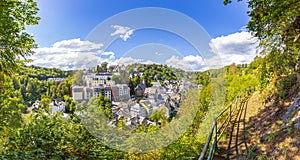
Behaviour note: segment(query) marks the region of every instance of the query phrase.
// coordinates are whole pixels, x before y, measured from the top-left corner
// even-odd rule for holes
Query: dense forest
[[[234,64],[220,68],[197,73],[192,73],[190,77],[195,83],[203,85],[199,94],[189,93],[184,104],[196,107],[195,116],[191,124],[179,138],[169,145],[155,151],[144,153],[138,153],[124,152],[110,148],[93,136],[74,114],[81,106],[72,100],[70,96],[70,88],[72,84],[79,84],[80,71],[75,73],[71,71],[63,71],[59,69],[49,69],[33,66],[26,66],[26,61],[20,59],[34,53],[32,49],[37,47],[32,36],[25,32],[25,25],[37,25],[40,18],[36,16],[38,10],[37,3],[32,0],[19,1],[8,0],[0,2],[3,12],[0,12],[0,88],[0,159],[180,159],[197,158],[200,154],[208,134],[214,116],[218,113],[238,95],[242,94],[246,97],[255,92],[259,92],[263,101],[273,98],[275,106],[281,106],[285,100],[299,90],[300,54],[300,5],[298,0],[267,0],[263,2],[256,0],[248,0],[250,20],[247,27],[260,41],[261,55],[256,57],[251,64]],[[168,67],[160,66],[160,68],[146,68],[156,66],[144,66],[144,76],[155,77],[160,80],[177,78]],[[49,113],[47,105],[51,102],[53,98],[60,98],[66,102],[67,111],[71,114],[71,119],[64,119],[60,111],[50,116],[43,113]],[[41,109],[35,114],[23,114],[26,107],[31,106],[38,98],[41,102]],[[105,110],[108,102],[103,97],[99,97],[97,104],[100,110]],[[152,132],[158,129],[152,126],[138,128],[135,132]],[[48,81],[48,78],[67,78],[62,82]],[[178,115],[185,115],[188,110],[183,110]],[[232,1],[224,0],[225,5]],[[150,84],[150,77],[145,83]],[[134,84],[140,81],[133,79]],[[184,77],[185,73],[178,72]],[[132,138],[132,143],[136,142]]]

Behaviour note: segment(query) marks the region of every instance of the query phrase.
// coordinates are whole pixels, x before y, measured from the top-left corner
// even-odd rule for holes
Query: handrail
[[[211,140],[212,136],[215,126],[215,121],[214,121],[211,128],[210,133],[205,145],[203,150],[199,158],[199,160],[203,160],[205,156],[207,150],[209,146],[209,144]],[[206,152],[203,152],[204,151]]]
[[[223,134],[225,130],[228,126],[229,122],[231,119],[232,114],[234,113],[238,106],[238,100],[240,100],[241,96],[237,96],[234,101],[233,101],[223,110],[215,117],[211,128],[210,133],[204,147],[198,160],[203,160],[205,157],[207,153],[210,143],[212,143],[211,146],[207,159],[213,159],[213,154],[216,148],[217,148],[217,144],[219,140]],[[220,127],[218,129],[217,123],[218,125],[218,119],[224,115],[229,109],[229,114],[221,123]],[[232,109],[232,107],[235,103],[235,110]],[[222,127],[223,129],[221,133],[220,130],[221,131]],[[225,125],[226,121],[228,123]],[[226,128],[223,128],[224,126]],[[220,132],[220,134],[218,134],[219,132]],[[213,135],[214,133],[214,137]],[[213,142],[212,140],[213,138]]]

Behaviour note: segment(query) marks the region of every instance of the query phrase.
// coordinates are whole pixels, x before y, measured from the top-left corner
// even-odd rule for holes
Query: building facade
[[[114,81],[110,79],[112,78],[112,73],[95,73],[93,74],[88,74],[83,76],[84,86],[72,86],[72,96],[73,100],[81,101],[84,100],[88,100],[92,97],[94,96],[98,97],[100,94],[108,98],[113,101],[126,101],[130,99],[130,90],[127,84],[118,84],[116,85]]]

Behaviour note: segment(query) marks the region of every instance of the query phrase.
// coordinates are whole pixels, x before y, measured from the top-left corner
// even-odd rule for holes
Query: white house
[[[51,107],[52,114],[53,113],[60,111],[63,111],[64,113],[65,109],[65,102],[61,101],[61,99],[57,98],[53,100],[53,102],[48,105]]]

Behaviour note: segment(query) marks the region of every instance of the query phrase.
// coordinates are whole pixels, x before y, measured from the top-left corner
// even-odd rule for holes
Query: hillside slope
[[[247,115],[246,119],[247,123],[246,135],[248,144],[248,154],[249,158],[254,159],[300,159],[300,126],[299,128],[300,120],[300,101],[299,82],[298,85],[298,89],[292,94],[279,104],[276,104],[274,96],[272,96],[264,100],[263,95],[258,91],[253,94],[249,101],[248,106]]]

